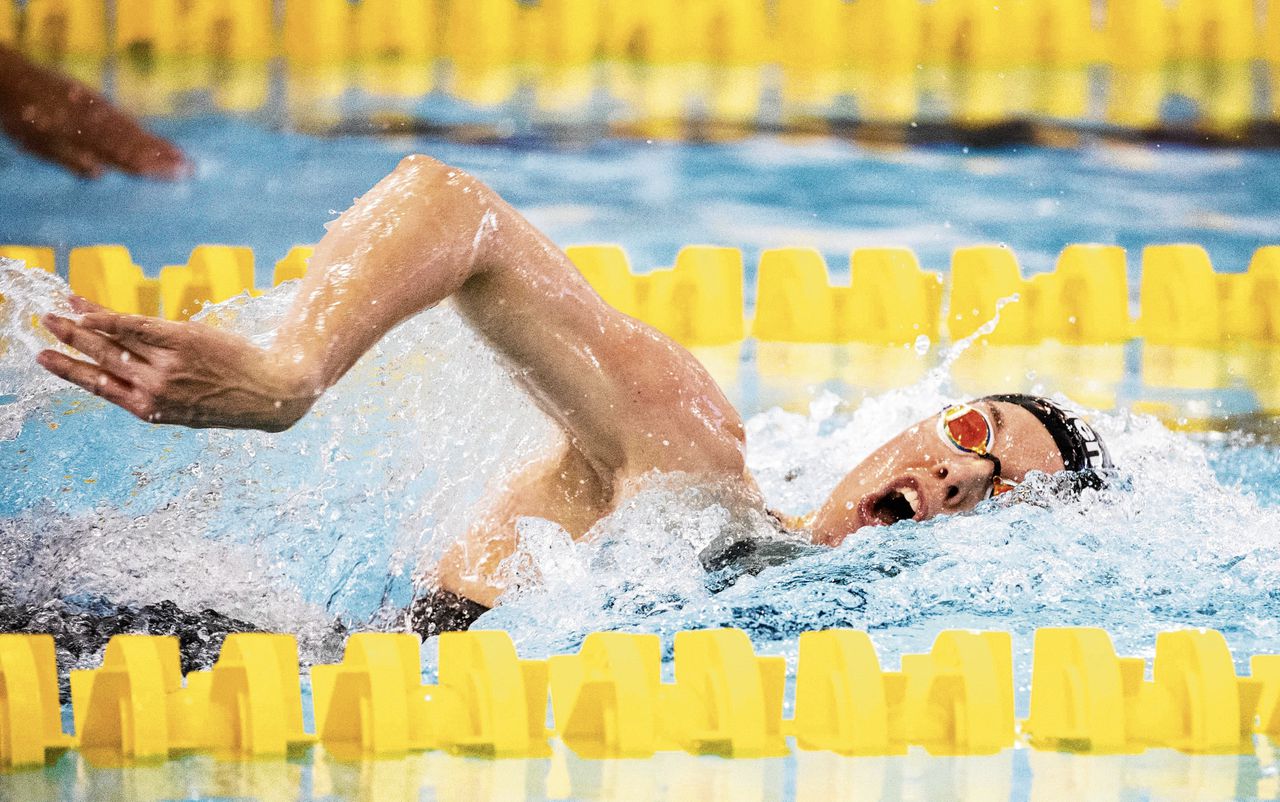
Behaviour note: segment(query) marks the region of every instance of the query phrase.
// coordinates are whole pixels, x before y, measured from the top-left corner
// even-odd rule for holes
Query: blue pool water
[[[1081,242],[1119,244],[1129,249],[1131,277],[1137,279],[1139,249],[1152,243],[1191,242],[1205,245],[1220,272],[1241,272],[1257,246],[1280,241],[1280,152],[1101,145],[1079,149],[1010,147],[980,150],[949,144],[919,149],[877,149],[833,139],[786,140],[764,135],[718,144],[602,139],[567,148],[515,138],[485,146],[418,137],[316,138],[229,117],[155,121],[154,128],[181,143],[198,163],[195,180],[173,185],[142,183],[116,174],[90,184],[0,146],[0,173],[7,199],[0,216],[0,241],[67,247],[100,243],[124,243],[148,273],[184,260],[192,247],[202,243],[249,245],[257,251],[259,283],[269,283],[273,263],[293,245],[318,241],[326,223],[409,153],[424,152],[472,171],[492,186],[560,244],[611,242],[625,246],[640,270],[669,265],[682,245],[708,243],[742,247],[750,267],[764,248],[809,244],[825,252],[833,271],[847,271],[849,250],[866,245],[912,246],[928,269],[946,269],[952,247],[1002,241],[1015,249],[1027,272],[1047,271],[1064,245]]]
[[[300,633],[309,659],[333,658],[332,621],[354,628],[396,626],[421,563],[461,533],[512,468],[559,436],[447,306],[401,326],[331,391],[299,425],[282,434],[154,428],[56,383],[28,365],[33,334],[11,339],[2,374],[16,400],[3,407],[0,461],[7,477],[3,513],[4,586],[28,603],[91,594],[129,605],[172,600],[184,609],[213,609],[262,626]],[[1030,487],[1030,503],[994,505],[981,514],[875,529],[714,594],[697,558],[697,549],[718,535],[748,533],[763,526],[717,489],[659,480],[598,527],[591,541],[574,543],[557,526],[529,518],[522,527],[524,550],[510,567],[517,591],[481,623],[510,630],[527,654],[571,651],[592,630],[640,628],[670,634],[682,628],[729,624],[749,630],[761,650],[794,656],[795,638],[804,630],[839,624],[869,629],[891,664],[903,652],[925,650],[939,629],[956,626],[1013,629],[1024,668],[1034,627],[1088,622],[1111,629],[1122,651],[1149,654],[1158,630],[1197,625],[1222,629],[1241,659],[1280,647],[1275,446],[1230,433],[1193,437],[1172,432],[1154,419],[1122,410],[1093,415],[1129,480],[1127,486],[1066,503]],[[827,390],[815,390],[805,411],[747,408],[748,462],[772,506],[793,514],[815,507],[840,477],[886,437],[961,395],[944,365],[905,387],[872,395],[852,409]],[[4,325],[17,332],[31,311],[56,305],[56,278],[11,267],[0,286],[12,305]],[[206,319],[264,339],[293,289],[286,285],[260,299],[232,302]]]
[[[1135,291],[1138,248],[1153,242],[1203,243],[1220,271],[1242,270],[1256,247],[1280,242],[1280,153],[1091,145],[1075,150],[1012,147],[968,153],[958,146],[882,151],[830,139],[788,141],[761,135],[722,145],[606,140],[569,148],[515,138],[488,146],[412,137],[315,138],[242,119],[204,116],[154,123],[195,157],[197,177],[178,185],[145,184],[114,175],[90,185],[5,150],[0,152],[0,240],[60,247],[118,241],[151,273],[205,242],[252,245],[262,285],[288,246],[317,240],[325,223],[408,152],[426,152],[469,169],[491,184],[561,244],[602,241],[622,243],[642,269],[669,264],[681,244],[710,243],[744,247],[749,265],[764,247],[814,245],[840,270],[853,246],[908,245],[933,269],[944,269],[952,247],[995,240],[1011,245],[1029,271],[1049,270],[1060,247],[1085,240],[1129,247]],[[300,425],[281,435],[151,427],[42,375],[30,358],[45,343],[26,325],[32,312],[61,308],[63,288],[54,277],[0,267],[0,336],[8,343],[0,362],[0,588],[17,602],[40,606],[91,598],[122,605],[177,604],[300,635],[305,660],[335,660],[343,629],[396,627],[418,571],[478,513],[510,470],[559,436],[447,306],[401,326],[333,390]],[[518,589],[479,625],[508,629],[528,657],[575,649],[586,632],[608,628],[658,632],[724,624],[746,628],[760,652],[794,657],[799,632],[834,625],[868,629],[888,666],[953,626],[1011,630],[1021,679],[1026,679],[1034,627],[1091,623],[1111,630],[1122,653],[1151,655],[1156,631],[1196,625],[1221,629],[1243,665],[1250,654],[1280,651],[1280,448],[1239,431],[1191,436],[1124,408],[1145,383],[1140,345],[1087,351],[1108,378],[1094,417],[1129,479],[1127,486],[1066,503],[1030,487],[1030,503],[991,506],[980,514],[876,530],[713,594],[695,556],[699,543],[757,525],[716,489],[659,480],[578,544],[549,522],[526,521],[522,557],[510,564]],[[951,400],[1008,385],[1051,391],[1074,381],[1080,358],[1039,352],[954,353],[935,343],[917,355],[750,344],[699,352],[748,419],[748,460],[771,504],[792,513],[815,505],[841,475],[886,437]],[[287,285],[257,300],[236,299],[205,318],[266,342],[293,289]],[[1265,371],[1247,384],[1167,390],[1180,404],[1208,404],[1210,413],[1251,410],[1275,383]],[[1229,796],[1265,778],[1256,764],[1182,766]],[[1035,766],[1054,756],[1009,755],[1011,792],[1024,797]],[[738,778],[785,774],[778,795],[800,797],[797,762],[775,769],[757,763]],[[945,783],[985,782],[980,765],[959,762]],[[857,769],[911,778],[914,764],[888,762]],[[234,780],[190,795],[234,794],[253,782]],[[333,768],[329,788],[364,782]],[[118,773],[101,783],[137,783],[139,775]],[[888,360],[897,373],[868,380]]]

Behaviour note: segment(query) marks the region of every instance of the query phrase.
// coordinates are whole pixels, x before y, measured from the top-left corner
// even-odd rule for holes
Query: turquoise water
[[[642,268],[668,264],[683,243],[742,246],[750,264],[763,247],[813,244],[839,269],[857,245],[909,245],[929,268],[943,268],[952,247],[991,240],[1011,244],[1029,270],[1048,270],[1058,249],[1071,242],[1199,242],[1222,271],[1242,270],[1254,248],[1280,241],[1280,154],[1129,147],[874,150],[835,140],[792,142],[763,136],[717,145],[605,141],[564,148],[517,137],[483,147],[415,137],[316,139],[242,120],[205,116],[155,123],[189,150],[198,166],[196,179],[176,186],[145,184],[116,176],[88,185],[7,151],[0,153],[0,240],[59,246],[120,241],[150,273],[206,241],[254,246],[261,284],[289,245],[317,240],[324,224],[408,152],[425,151],[478,173],[561,243],[618,241]],[[396,627],[420,566],[462,531],[513,468],[559,436],[449,308],[433,311],[397,329],[292,430],[280,435],[150,427],[42,375],[29,360],[44,343],[26,326],[30,313],[59,307],[65,289],[52,277],[0,267],[0,334],[10,345],[0,361],[0,589],[19,603],[47,607],[88,598],[135,606],[171,601],[184,610],[210,609],[262,627],[299,633],[306,661],[336,661],[344,630]],[[1222,629],[1242,666],[1250,654],[1280,651],[1280,453],[1272,443],[1236,433],[1190,436],[1124,408],[1091,413],[1129,479],[1128,486],[1067,503],[1031,486],[1022,504],[991,505],[979,514],[879,529],[714,593],[696,558],[698,546],[717,535],[750,533],[756,524],[717,489],[659,480],[579,544],[549,522],[526,521],[523,553],[509,567],[519,588],[479,626],[508,628],[527,657],[572,650],[590,630],[674,631],[729,624],[747,629],[760,652],[794,657],[799,632],[834,625],[868,629],[888,667],[953,626],[1012,630],[1025,712],[1031,631],[1039,625],[1086,624],[1108,627],[1122,653],[1151,655],[1156,631],[1191,626]],[[841,475],[886,437],[954,399],[1006,387],[1052,390],[1074,381],[1080,362],[1038,353],[954,354],[932,343],[924,355],[748,345],[698,352],[748,418],[748,462],[773,506],[797,513],[817,503]],[[153,781],[169,796],[270,795],[239,779],[249,768],[179,766],[88,775],[87,799],[129,794]],[[712,769],[694,787],[761,787],[765,798],[799,797],[804,758]],[[1270,763],[1234,760],[1180,763],[1173,776],[1204,779],[1220,796],[1264,796]],[[931,761],[892,760],[827,766],[841,788],[887,771],[901,795],[932,799]],[[285,286],[258,300],[235,299],[206,318],[266,342],[293,289]],[[1143,350],[1133,346],[1088,352],[1110,377],[1101,395],[1115,403],[1141,396]],[[1059,776],[1055,756],[1016,752],[998,758],[996,797],[1026,798],[1038,776]],[[1275,382],[1266,374],[1225,387],[1167,390],[1181,401],[1247,412]],[[326,787],[310,768],[273,768],[261,776],[297,778],[299,795],[343,797],[381,769],[333,769]],[[1143,758],[1066,769],[1080,795],[1115,778],[1144,777]],[[591,797],[629,769],[588,763],[572,796]],[[986,761],[955,761],[937,782],[987,787]],[[522,776],[482,765],[473,786],[495,795]],[[30,781],[56,797],[78,771],[64,763]],[[555,763],[522,764],[545,797]],[[64,667],[92,665],[97,656],[62,654]],[[819,366],[780,375],[777,362]],[[1159,798],[1158,781],[1132,798]]]
[[[559,148],[544,139],[513,136],[486,146],[412,136],[321,138],[264,127],[249,120],[204,116],[193,119],[156,121],[152,127],[181,143],[198,163],[196,179],[178,185],[146,184],[116,175],[85,184],[55,169],[0,148],[0,177],[8,198],[0,216],[0,241],[67,247],[100,243],[125,243],[148,273],[184,260],[193,246],[203,243],[250,245],[257,251],[259,283],[269,283],[273,263],[293,244],[315,242],[331,219],[408,153],[424,152],[475,172],[560,243],[612,242],[625,246],[640,270],[669,265],[682,244],[710,243],[742,247],[750,268],[762,248],[811,245],[826,253],[833,271],[847,271],[850,248],[901,244],[914,248],[927,268],[945,269],[954,246],[1003,241],[1015,249],[1027,271],[1049,270],[1062,246],[1079,242],[1116,243],[1131,250],[1131,277],[1138,277],[1138,250],[1151,243],[1192,242],[1206,246],[1220,272],[1242,271],[1256,247],[1280,241],[1280,152],[1099,145],[1076,150],[1017,146],[980,150],[950,144],[920,149],[876,149],[833,139],[785,140],[763,135],[723,144],[601,139]]]
[[[3,523],[4,585],[27,603],[92,594],[124,605],[171,601],[186,610],[212,609],[260,626],[300,633],[307,659],[336,659],[335,621],[348,628],[396,626],[420,564],[462,532],[514,466],[555,442],[558,434],[447,306],[401,326],[334,388],[298,426],[283,434],[154,428],[46,378],[24,361],[36,344],[16,337],[0,371],[14,400],[2,409],[0,460],[7,477]],[[1108,627],[1122,652],[1149,655],[1157,630],[1193,626],[1222,629],[1240,659],[1280,648],[1280,555],[1275,446],[1230,433],[1194,437],[1170,431],[1153,418],[1117,411],[1091,414],[1129,480],[1126,486],[1066,503],[1031,485],[1023,504],[989,504],[983,513],[868,530],[834,550],[820,550],[719,592],[700,567],[696,552],[713,538],[765,532],[727,493],[672,478],[657,480],[579,543],[551,523],[529,519],[522,525],[523,551],[508,567],[516,590],[480,624],[510,630],[525,654],[544,655],[573,649],[593,629],[642,629],[669,635],[682,628],[732,624],[748,630],[762,651],[793,656],[799,632],[836,624],[868,629],[891,666],[902,653],[927,650],[935,632],[948,626],[1011,629],[1023,669],[1036,626],[1088,623]],[[826,389],[814,389],[806,409],[747,409],[748,464],[773,507],[795,514],[817,505],[840,477],[886,437],[961,395],[945,364],[901,388],[870,395],[854,407]],[[16,332],[29,313],[57,304],[58,279],[32,271],[8,269],[0,286],[12,303],[4,325]],[[265,341],[293,289],[287,285],[259,299],[231,302],[207,319]],[[759,365],[730,361],[739,381]],[[723,353],[711,350],[703,357],[724,371]]]

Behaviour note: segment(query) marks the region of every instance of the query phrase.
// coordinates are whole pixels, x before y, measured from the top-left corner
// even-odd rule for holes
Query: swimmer
[[[758,490],[745,465],[743,420],[697,359],[671,339],[606,304],[557,247],[478,179],[425,156],[410,156],[329,226],[272,347],[266,351],[235,334],[197,323],[115,314],[73,298],[80,321],[48,314],[43,322],[53,335],[89,360],[46,349],[36,359],[50,372],[151,422],[196,427],[249,428],[275,432],[287,429],[370,348],[398,323],[451,297],[465,320],[508,362],[530,397],[565,431],[565,447],[510,479],[507,493],[471,531],[445,551],[433,574],[441,591],[423,599],[415,614],[423,634],[465,626],[503,594],[496,568],[516,548],[516,521],[525,515],[551,519],[577,538],[622,504],[652,472],[675,472],[739,488],[763,508]],[[951,407],[895,436],[846,475],[823,505],[804,518],[778,526],[817,545],[835,546],[862,528],[964,512],[1022,482],[1030,472],[1072,472],[1086,481],[1111,465],[1106,449],[1089,425],[1044,398],[1003,394]]]

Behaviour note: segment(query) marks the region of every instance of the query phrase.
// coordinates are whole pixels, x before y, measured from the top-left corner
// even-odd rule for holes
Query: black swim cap
[[[1065,470],[1079,474],[1086,479],[1086,484],[1097,487],[1102,485],[1100,473],[1114,468],[1109,452],[1097,432],[1084,420],[1044,397],[1021,394],[1001,394],[987,396],[979,400],[1015,404],[1032,413],[1044,426],[1052,436],[1063,460]]]

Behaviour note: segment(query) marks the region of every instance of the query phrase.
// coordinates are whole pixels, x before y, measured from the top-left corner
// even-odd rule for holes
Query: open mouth
[[[891,525],[904,520],[921,520],[924,516],[924,510],[918,486],[911,480],[905,479],[897,482],[880,493],[866,497],[861,504],[863,525],[878,526]]]

